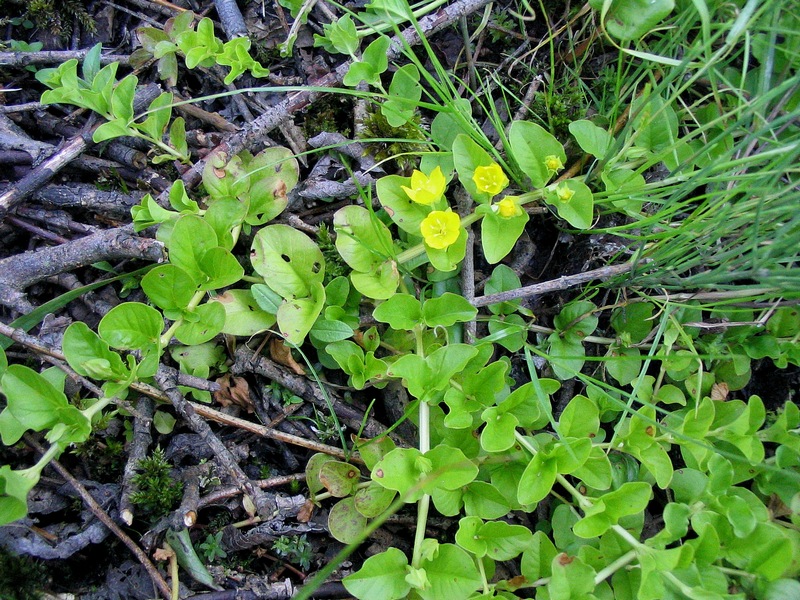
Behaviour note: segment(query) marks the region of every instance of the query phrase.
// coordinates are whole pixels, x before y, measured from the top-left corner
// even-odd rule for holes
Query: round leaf
[[[349,497],[341,500],[331,508],[328,518],[328,527],[331,534],[335,539],[343,543],[348,544],[356,542],[362,537],[363,531],[367,524],[367,519],[356,510],[353,498]]]
[[[319,472],[319,480],[332,496],[341,498],[352,494],[358,485],[360,478],[360,473],[358,469],[352,465],[341,461],[329,461],[322,465]]]
[[[160,313],[155,309],[142,303],[126,302],[115,307],[105,315],[98,325],[98,332],[101,338],[114,348],[129,350],[142,349],[157,344],[163,327],[163,321]]]
[[[266,280],[271,288],[285,299],[296,298],[310,297],[312,285],[323,281],[325,269],[324,258],[321,251],[311,239],[301,232],[287,225],[271,225],[260,230],[253,239],[251,259],[254,269]]]

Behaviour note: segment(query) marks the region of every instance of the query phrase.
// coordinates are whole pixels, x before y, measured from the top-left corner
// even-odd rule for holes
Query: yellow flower
[[[488,193],[493,196],[499,193],[508,186],[509,182],[507,177],[500,166],[495,163],[489,166],[479,166],[474,170],[473,180],[479,191]]]
[[[548,155],[544,160],[544,164],[551,176],[564,168],[563,163],[559,157],[555,155]]]
[[[568,187],[567,183],[562,183],[556,187],[556,194],[559,200],[565,203],[569,202],[576,192]]]
[[[445,249],[454,243],[458,239],[461,232],[461,221],[459,215],[448,209],[445,211],[432,211],[421,223],[420,230],[426,244],[430,247],[436,249]]]
[[[501,217],[508,218],[516,217],[522,214],[522,209],[512,197],[506,197],[496,203],[493,207]]]
[[[414,170],[411,177],[411,187],[401,186],[411,200],[417,203],[425,205],[430,205],[440,199],[444,193],[446,186],[446,180],[440,168],[438,166],[427,176],[419,170]]]

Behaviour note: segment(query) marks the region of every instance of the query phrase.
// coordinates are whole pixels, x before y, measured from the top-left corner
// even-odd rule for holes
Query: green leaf
[[[377,321],[389,324],[392,329],[399,330],[413,330],[422,320],[422,309],[419,301],[413,295],[402,293],[397,293],[392,296],[386,301],[379,304],[373,312],[373,316]]]
[[[153,425],[158,432],[163,435],[167,435],[173,432],[176,421],[175,417],[165,411],[157,410],[153,416]]]
[[[10,365],[2,378],[2,389],[8,400],[7,409],[16,420],[27,429],[38,431],[52,427],[61,422],[69,425],[87,421],[86,417],[74,407],[69,404],[65,395],[38,373],[27,367],[20,365]]]
[[[342,581],[347,591],[360,600],[369,600],[380,598],[387,600],[396,600],[406,597],[411,588],[405,579],[408,561],[404,554],[397,548],[389,548],[383,552],[367,558],[358,571],[346,577]]]
[[[521,569],[522,573],[528,581],[536,581],[541,578],[550,576],[552,569],[551,565],[558,552],[550,538],[543,531],[537,531],[533,533],[532,539],[527,548],[524,550],[521,562]]]
[[[149,105],[146,118],[143,122],[134,124],[134,126],[153,140],[161,141],[163,135],[171,116],[171,107],[173,100],[172,94],[168,92],[164,92],[154,99]]]
[[[394,260],[386,260],[377,267],[374,271],[368,272],[352,272],[350,276],[352,282],[355,289],[366,297],[379,300],[383,299],[387,299],[394,295],[399,285],[400,279],[400,275]]]
[[[35,486],[39,479],[38,473],[31,475],[12,470],[10,466],[5,465],[0,468],[0,526],[8,524],[23,518],[27,515],[27,494]]]
[[[499,264],[493,269],[492,274],[486,282],[483,292],[487,295],[518,289],[521,285],[519,278],[513,269],[503,264]],[[494,314],[509,314],[515,312],[521,303],[521,299],[515,299],[509,301],[488,305],[488,309]]]
[[[396,492],[387,489],[371,481],[368,487],[364,488],[359,488],[354,495],[354,504],[359,513],[368,518],[372,518],[376,517],[382,513],[390,506],[396,495]]]
[[[221,332],[225,324],[226,318],[225,308],[218,302],[209,302],[196,308],[190,313],[191,317],[185,313],[183,321],[174,332],[175,338],[183,344],[191,346],[207,342]]]
[[[332,507],[329,513],[328,520],[328,527],[331,534],[335,539],[343,543],[348,544],[358,541],[363,536],[363,531],[367,524],[367,518],[362,515],[356,508],[352,496],[341,500]]]
[[[136,77],[132,76],[127,76],[120,81],[118,85],[114,88],[111,99],[111,113],[116,119],[126,123],[130,123],[133,119],[134,101],[135,90],[138,82]]]
[[[597,307],[591,301],[575,301],[566,305],[554,319],[554,326],[564,337],[579,341],[594,332],[598,324],[598,317],[593,314]]]
[[[125,120],[113,120],[100,125],[93,133],[92,138],[95,143],[100,143],[115,138],[127,136],[131,134],[131,130]]]
[[[309,458],[306,464],[305,472],[306,478],[306,484],[311,494],[312,500],[316,494],[324,489],[324,487],[319,477],[320,470],[327,462],[336,460],[332,456],[322,453],[316,453]]]
[[[497,519],[506,515],[511,508],[505,498],[496,487],[486,482],[477,480],[470,483],[463,492],[463,499],[465,514],[477,516],[483,519]]]
[[[655,94],[643,94],[632,102],[630,112],[633,118],[632,125],[636,135],[635,140],[636,145],[651,151],[656,152],[664,150],[673,152],[678,138],[678,117],[671,105],[660,96]],[[673,0],[656,0],[655,5],[665,1],[669,3]]]
[[[353,336],[354,332],[353,328],[341,321],[324,319],[318,319],[315,323],[309,333],[310,337],[316,341],[325,344],[347,339]]]
[[[188,144],[186,136],[186,132],[185,121],[183,117],[176,117],[173,121],[169,129],[169,141],[171,145],[182,158],[181,160],[185,163],[189,163],[189,153]]]
[[[366,467],[371,471],[377,463],[387,454],[396,447],[394,441],[386,435],[379,438],[374,438],[371,440],[366,440],[359,438],[356,440],[358,452],[363,460]]]
[[[620,488],[593,499],[593,505],[584,509],[584,517],[573,526],[573,533],[582,538],[587,539],[600,536],[613,526],[617,524],[621,518],[642,512],[649,502],[652,495],[651,486],[645,482],[626,482]]]
[[[244,153],[239,154],[245,158],[245,168],[250,175],[250,187],[249,191],[250,203],[247,216],[245,220],[250,225],[261,225],[273,219],[283,212],[288,203],[288,193],[296,186],[299,176],[299,166],[297,160],[289,149],[281,147],[272,147],[264,150],[254,157],[249,159]]]
[[[310,292],[311,296],[307,298],[287,299],[277,311],[277,323],[281,332],[288,341],[296,345],[301,344],[319,316],[324,306],[325,296],[324,288],[321,282],[311,283]]]
[[[392,237],[387,227],[364,207],[356,206],[347,206],[337,211],[334,216],[334,227],[337,234],[336,247],[347,264],[356,271],[363,273],[371,273],[393,255],[393,246]]]
[[[563,165],[567,159],[563,146],[554,136],[537,124],[526,121],[513,121],[509,131],[509,139],[511,154],[524,173],[530,178],[533,186],[537,188],[543,188],[555,173],[549,169],[545,163],[547,157],[554,156],[560,160]]]
[[[432,559],[423,561],[422,566],[426,573],[429,584],[426,588],[416,590],[423,600],[439,600],[446,599],[450,600],[465,599],[475,590],[479,588],[482,580],[475,564],[464,550],[452,544],[440,544]]]
[[[552,367],[554,372],[559,379],[566,380],[576,376],[579,373],[585,362],[585,350],[580,341],[575,341],[571,338],[562,338],[557,333],[553,333],[548,338],[549,347],[548,352]]]
[[[489,193],[478,190],[473,178],[476,168],[482,166],[488,167],[496,164],[493,158],[479,145],[472,139],[464,134],[458,134],[453,142],[452,147],[454,163],[459,176],[459,181],[475,201],[482,204],[488,203],[492,197]]]
[[[172,264],[163,264],[155,267],[142,278],[141,287],[150,300],[161,309],[166,310],[185,309],[191,300],[196,289],[195,283],[191,277],[180,268]]]
[[[286,299],[310,297],[316,284],[322,285],[325,271],[325,262],[321,251],[311,239],[301,232],[287,225],[270,225],[260,230],[253,239],[251,259],[254,268],[269,284],[270,288]]]
[[[509,254],[522,234],[529,219],[528,213],[523,210],[518,216],[510,217],[503,217],[491,210],[488,206],[481,223],[481,242],[486,260],[491,264],[497,263]]]
[[[488,328],[491,335],[490,339],[508,350],[512,352],[516,352],[523,348],[527,340],[528,327],[525,321],[520,315],[512,314],[492,316],[489,319]]]
[[[344,85],[351,87],[357,86],[361,81],[365,81],[369,85],[376,86],[380,85],[380,76],[388,67],[388,57],[387,53],[390,43],[389,37],[384,36],[380,36],[371,43],[364,51],[362,60],[353,62],[343,80]]]
[[[193,546],[190,538],[188,529],[184,528],[178,531],[168,528],[165,537],[166,540],[175,553],[179,565],[196,581],[214,590],[222,590],[219,586],[215,584],[213,578],[206,568],[204,563],[197,554]]]
[[[314,47],[322,46],[328,51],[354,56],[359,46],[359,39],[355,25],[349,15],[345,15],[334,23],[323,25],[324,36],[314,35]]]
[[[216,153],[207,161],[203,170],[203,184],[208,194],[215,200],[219,199],[234,198],[242,199],[246,197],[250,186],[250,178],[242,157],[247,158],[247,154],[237,155],[230,158],[224,153]]]
[[[627,333],[630,337],[631,343],[636,344],[641,342],[647,337],[654,326],[652,319],[654,308],[652,304],[645,302],[638,302],[619,307],[613,311],[611,319],[611,325],[618,334]]]
[[[515,431],[519,423],[517,418],[512,414],[505,412],[501,412],[498,407],[488,407],[481,415],[481,419],[485,422],[485,426],[481,433],[480,439],[482,448],[487,452],[493,453],[502,452],[512,447],[515,442]]]
[[[601,0],[592,0],[588,3],[596,10],[601,10],[604,18],[604,25],[609,34],[620,40],[637,40],[643,37],[648,33],[670,14],[674,8],[674,0],[614,0],[608,3]]]
[[[155,309],[142,303],[132,302],[126,302],[115,307],[105,315],[98,325],[98,332],[101,338],[112,347],[127,350],[143,349],[158,344],[163,327],[163,321],[160,313]]]
[[[402,186],[410,187],[411,178],[397,175],[388,175],[379,179],[376,183],[376,191],[380,202],[394,223],[405,232],[414,236],[420,236],[420,225],[431,210],[431,207],[413,201],[402,188]]]
[[[590,121],[586,120],[578,120],[570,123],[568,127],[570,132],[575,138],[581,149],[599,159],[604,158],[613,144],[613,138],[609,132],[599,127]]]
[[[460,448],[453,448],[442,444],[433,448],[425,454],[425,458],[429,460],[433,470],[429,475],[434,477],[433,482],[426,482],[425,488],[428,493],[434,488],[453,490],[458,489],[472,482],[478,474],[478,467],[464,455]]]
[[[547,188],[544,198],[547,203],[554,206],[560,218],[566,220],[569,224],[578,229],[589,229],[593,221],[593,209],[594,205],[592,192],[586,184],[575,179],[569,179],[558,184]]]
[[[118,380],[125,380],[129,375],[129,371],[118,354],[110,350],[108,344],[104,341],[83,322],[74,322],[66,329],[62,342],[62,350],[70,366],[80,375],[97,379]]]
[[[630,348],[615,346],[611,346],[606,357],[605,367],[608,374],[616,380],[622,386],[627,385],[634,381],[638,376],[642,366],[641,353],[638,348]]]
[[[203,291],[213,290],[229,286],[239,281],[243,277],[244,272],[242,267],[230,251],[220,246],[209,249],[201,256],[197,264],[198,267],[206,279],[199,287]]]
[[[389,89],[389,97],[381,106],[381,112],[391,127],[401,127],[413,118],[422,93],[422,89],[419,83],[420,77],[419,71],[415,65],[409,64],[400,68],[394,73]]]
[[[259,307],[267,313],[276,314],[283,301],[282,297],[276,293],[266,284],[254,284],[251,288],[251,292]]]
[[[92,82],[100,71],[100,59],[102,51],[102,44],[98,43],[91,47],[84,57],[82,65],[82,75],[84,80],[88,82]]]
[[[536,503],[542,500],[549,494],[556,479],[557,471],[557,464],[555,459],[547,456],[540,452],[535,455],[524,471],[520,480],[517,492],[517,499],[519,503],[523,505]]]
[[[444,292],[441,296],[429,299],[425,301],[422,307],[422,317],[426,325],[431,328],[439,326],[448,327],[458,322],[468,322],[474,319],[477,314],[477,309],[474,307],[462,296],[448,292]]]
[[[599,410],[597,404],[586,396],[579,394],[573,397],[564,409],[559,418],[559,432],[562,437],[579,437],[594,438],[597,442],[596,435],[600,427]]]
[[[184,271],[198,284],[206,282],[206,277],[201,266],[201,261],[206,252],[213,248],[218,246],[217,236],[213,228],[200,216],[190,214],[182,216],[176,221],[167,244],[170,262]]]
[[[215,297],[211,302],[217,302],[221,304],[225,312],[225,318],[222,332],[230,335],[241,336],[250,336],[271,328],[276,322],[276,313],[272,313],[262,310],[254,297],[252,292],[247,290],[234,289],[227,291],[223,294]]]
[[[320,467],[319,475],[319,479],[322,484],[332,496],[340,498],[351,495],[357,488],[360,481],[360,471],[355,467],[345,462],[335,460],[326,462]]]
[[[551,564],[552,575],[547,587],[551,600],[571,600],[579,598],[590,598],[589,594],[595,590],[595,570],[583,562],[580,558],[568,555],[562,552],[555,557]]]

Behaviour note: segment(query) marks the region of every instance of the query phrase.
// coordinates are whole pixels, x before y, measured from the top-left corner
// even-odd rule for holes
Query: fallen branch
[[[24,313],[28,312],[34,308],[27,299],[24,290],[31,285],[52,276],[101,261],[127,259],[133,258],[157,262],[163,261],[166,257],[163,244],[153,239],[134,236],[132,226],[108,229],[58,246],[49,247],[12,256],[0,261],[0,271],[3,275],[0,281],[0,303]]]
[[[493,304],[567,289],[594,280],[601,280],[632,271],[637,265],[633,263],[626,263],[618,265],[612,265],[573,275],[564,276],[554,280],[522,287],[516,289],[478,297],[471,301],[472,305],[477,308]]]

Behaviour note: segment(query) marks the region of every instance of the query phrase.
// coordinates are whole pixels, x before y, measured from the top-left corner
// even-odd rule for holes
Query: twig
[[[477,308],[501,302],[547,293],[564,290],[593,280],[604,279],[632,271],[637,265],[633,263],[625,263],[618,265],[612,265],[573,275],[564,276],[554,280],[522,287],[517,289],[478,297],[470,303]]]
[[[199,416],[192,403],[187,402],[177,387],[177,378],[174,370],[159,366],[155,379],[160,388],[164,392],[175,409],[194,432],[200,435],[212,450],[220,464],[240,489],[252,499],[259,513],[265,516],[271,515],[275,509],[275,503],[274,499],[263,493],[247,476],[238,464],[232,454],[213,432],[208,424]]]
[[[239,37],[246,37],[248,33],[246,24],[239,8],[235,0],[214,0],[215,7],[226,36],[230,40]]]
[[[119,504],[120,518],[129,526],[133,523],[134,513],[133,503],[131,501],[131,496],[136,490],[132,480],[137,471],[138,464],[146,457],[147,451],[152,441],[150,429],[154,412],[153,402],[150,398],[142,396],[137,403],[137,414],[134,418],[133,427],[133,436],[129,447],[128,458],[123,472],[122,483],[122,489]]]
[[[83,136],[79,136],[70,140],[55,153],[31,171],[11,188],[0,195],[0,220],[3,220],[9,211],[31,193],[52,179],[54,175],[74,159],[84,152],[88,145]]]
[[[263,356],[257,356],[253,350],[243,345],[236,350],[235,357],[235,362],[231,369],[234,374],[239,374],[247,372],[254,372],[278,383],[300,397],[327,411],[329,407],[321,389],[315,384],[304,377],[293,374],[276,363]],[[346,404],[333,392],[328,392],[335,413],[352,429],[358,431],[364,418],[363,413]],[[385,433],[385,428],[373,418],[367,417],[364,432],[368,437],[376,437]]]
[[[198,505],[198,509],[217,504],[229,498],[234,497],[242,491],[232,485],[226,487],[218,487],[201,498]],[[262,489],[270,489],[305,480],[305,473],[297,473],[290,475],[273,477],[268,479],[254,481]]]
[[[0,304],[16,308],[33,309],[23,291],[29,286],[54,275],[105,260],[117,260],[125,258],[134,258],[158,262],[165,259],[165,251],[162,243],[152,239],[136,237],[131,226],[106,230],[54,247],[45,248],[12,256],[0,261],[0,272],[2,276],[0,283]]]
[[[207,462],[185,468],[183,472],[181,478],[183,482],[183,497],[180,505],[173,515],[173,523],[178,528],[186,527],[190,528],[195,525],[199,509],[200,495],[200,483],[201,477],[208,477],[211,471],[212,463]]]
[[[52,460],[49,464],[74,488],[90,511],[115,535],[126,545],[145,569],[162,596],[168,600],[171,596],[169,586],[141,548],[116,524],[95,500],[82,484],[66,469],[56,460]],[[27,433],[24,440],[39,453],[44,454],[45,450]]]
[[[99,190],[96,186],[88,184],[72,184],[68,185],[48,185],[34,192],[32,196],[33,200],[47,206],[62,208],[82,208],[92,212],[117,218],[125,218],[130,216],[130,209],[141,201],[144,192],[131,191],[128,195],[117,191],[107,191]]]
[[[82,50],[72,51],[47,51],[25,52],[0,52],[0,66],[24,67],[30,65],[53,64],[61,64],[72,59],[82,60],[91,49],[87,48]],[[105,55],[100,55],[100,63],[104,65],[115,62],[124,65],[129,64],[129,55],[113,55],[109,54]]]

